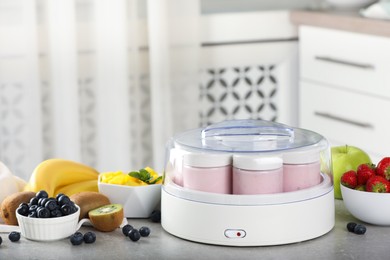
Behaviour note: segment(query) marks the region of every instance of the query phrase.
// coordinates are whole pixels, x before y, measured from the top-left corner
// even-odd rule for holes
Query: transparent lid
[[[274,152],[305,147],[317,144],[324,138],[320,135],[314,132],[305,129],[295,128],[279,123],[260,120],[229,120],[211,125],[205,128],[199,128],[182,133],[174,137],[175,146],[188,150],[196,150],[200,149],[204,151],[217,152],[237,152],[241,153],[252,152]]]

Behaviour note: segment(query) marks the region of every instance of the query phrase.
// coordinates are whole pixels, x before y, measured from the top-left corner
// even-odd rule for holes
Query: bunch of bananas
[[[49,159],[40,163],[34,170],[25,188],[25,191],[30,191],[37,192],[41,190],[45,190],[51,198],[60,193],[70,196],[73,194],[83,191],[94,191],[98,192],[98,186],[97,184],[99,172],[93,168],[83,164],[69,160],[61,159]]]

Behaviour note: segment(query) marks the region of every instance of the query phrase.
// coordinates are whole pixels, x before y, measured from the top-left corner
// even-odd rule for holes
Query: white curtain
[[[165,144],[174,133],[198,126],[199,42],[199,25],[200,9],[199,0],[4,0],[0,0],[0,159],[17,175],[27,180],[36,165],[44,159],[56,157],[74,160],[93,166],[100,171],[135,170],[149,165],[162,173],[164,162]]]

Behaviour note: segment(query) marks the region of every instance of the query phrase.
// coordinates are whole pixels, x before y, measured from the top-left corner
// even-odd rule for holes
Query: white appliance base
[[[167,192],[162,188],[161,208],[162,214],[161,224],[166,231],[175,236],[185,239],[197,242],[220,245],[237,246],[259,246],[276,245],[292,243],[308,240],[321,236],[329,232],[334,227],[335,221],[334,196],[333,189],[321,196],[310,199],[289,203],[281,204],[248,206],[215,204],[193,201],[177,197]]]

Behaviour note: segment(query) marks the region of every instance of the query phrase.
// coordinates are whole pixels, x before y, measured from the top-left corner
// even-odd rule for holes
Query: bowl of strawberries
[[[359,165],[357,169],[348,171],[343,174],[340,179],[342,196],[347,209],[353,216],[362,221],[376,225],[390,226],[390,157],[384,157],[376,165],[368,163]]]

